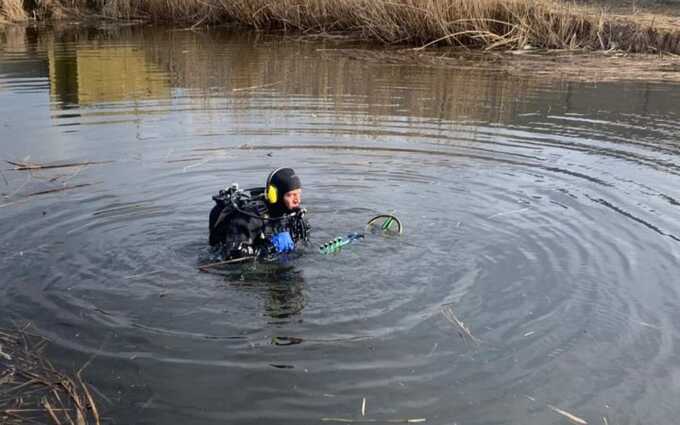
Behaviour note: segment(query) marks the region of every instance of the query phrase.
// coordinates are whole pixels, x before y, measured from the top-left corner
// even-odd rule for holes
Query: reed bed
[[[9,21],[16,22],[25,21],[27,17],[26,13],[23,7],[23,0],[0,0],[0,24],[4,21]]]
[[[44,352],[48,342],[41,337],[28,333],[24,328],[16,330],[0,330],[0,423],[4,425],[19,425],[33,423],[62,425],[66,424],[75,425],[100,424],[100,418],[95,401],[88,387],[82,379],[82,369],[72,377],[57,370],[46,357]]]
[[[389,44],[406,44],[418,47],[439,46],[443,45],[488,49],[518,49],[522,48],[620,50],[632,52],[680,52],[680,30],[635,21],[634,15],[614,17],[574,3],[554,0],[257,0],[44,0],[39,3],[41,16],[58,15],[65,9],[81,13],[87,9],[92,13],[115,19],[139,19],[167,23],[180,23],[191,27],[232,23],[260,30],[284,30],[310,34],[351,34],[363,39]],[[3,0],[5,5],[18,4],[18,0]]]

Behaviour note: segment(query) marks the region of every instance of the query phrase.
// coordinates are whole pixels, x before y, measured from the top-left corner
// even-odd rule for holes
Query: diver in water
[[[228,260],[249,257],[266,257],[276,254],[293,252],[300,243],[308,241],[309,225],[304,217],[306,210],[301,207],[301,181],[292,168],[278,168],[269,174],[264,188],[258,188],[241,190],[236,183],[212,197],[216,204],[210,212],[209,221],[209,244],[216,249],[221,249],[223,259]]]

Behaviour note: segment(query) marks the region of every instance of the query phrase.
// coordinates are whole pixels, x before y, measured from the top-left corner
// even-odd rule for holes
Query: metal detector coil
[[[380,214],[370,219],[367,223],[367,230],[372,231],[379,228],[383,232],[387,232],[391,233],[402,234],[403,230],[403,226],[400,220],[396,216],[389,214]]]

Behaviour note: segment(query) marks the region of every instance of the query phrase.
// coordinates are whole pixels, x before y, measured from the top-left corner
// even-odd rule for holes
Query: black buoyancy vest
[[[210,212],[209,225],[209,241],[211,246],[222,246],[226,257],[233,257],[249,255],[268,255],[271,251],[270,236],[281,231],[288,231],[295,242],[308,240],[309,225],[304,218],[305,210],[299,210],[277,217],[269,217],[267,205],[264,200],[264,188],[240,190],[235,186],[228,189],[220,191],[213,199],[216,204]]]

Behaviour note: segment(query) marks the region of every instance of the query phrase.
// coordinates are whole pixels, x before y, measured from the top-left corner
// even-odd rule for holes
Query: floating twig
[[[637,321],[638,324],[644,327],[646,327],[659,330],[662,329],[660,326],[655,325],[642,321]]]
[[[263,88],[271,87],[279,84],[283,81],[277,81],[277,82],[260,85],[250,86],[249,87],[237,88],[232,89],[232,92],[236,92],[252,90]]]
[[[393,419],[384,419],[366,418],[356,419],[350,418],[328,417],[323,417],[319,419],[323,422],[330,422],[353,423],[374,423],[378,422],[383,423],[423,423],[428,420],[425,418],[415,418]]]
[[[552,405],[548,404],[547,407],[548,407],[556,413],[557,413],[567,418],[567,419],[573,423],[580,425],[587,425],[588,423],[587,421],[572,414],[556,407]]]
[[[365,396],[362,400],[361,412],[361,416],[363,417],[365,416],[366,406],[366,400]]]
[[[290,337],[282,336],[284,337],[273,336],[272,339],[272,343],[275,345],[281,346],[285,346],[301,344],[304,340],[303,338],[297,337]]]
[[[171,160],[167,160],[166,163],[172,163],[189,162],[193,161],[202,160],[205,158],[201,157],[191,157],[189,158],[177,159]]]
[[[37,196],[41,195],[70,190],[83,187],[91,186],[91,184],[89,183],[82,183],[84,184],[80,184],[69,186],[65,186],[57,188],[49,189],[41,191],[31,193],[25,196],[28,197]]]
[[[40,409],[41,408],[35,408],[31,409],[8,409],[2,412],[5,413],[18,413],[37,412],[44,412],[48,409],[44,408]],[[56,409],[52,408],[53,411],[68,411],[73,409]]]
[[[211,263],[199,266],[198,269],[201,271],[207,271],[208,269],[224,265],[237,263],[244,262],[250,260],[252,260],[256,258],[255,256],[247,256],[249,257],[244,257],[233,259],[222,261]]]
[[[462,331],[473,343],[478,344],[482,341],[476,337],[472,334],[470,330],[462,321],[457,318],[452,309],[450,305],[446,305],[441,307],[441,312],[444,317],[451,323],[459,327]]]
[[[204,159],[199,162],[189,165],[183,167],[183,172],[185,172],[190,169],[196,167],[203,165],[211,161],[213,159],[211,158],[207,158],[209,159]]]
[[[111,163],[114,162],[110,160],[106,161],[87,161],[70,163],[58,164],[44,164],[30,163],[16,162],[7,160],[6,162],[10,164],[15,166],[14,170],[18,171],[31,170],[51,169],[60,168],[78,167],[81,166],[94,165]]]

